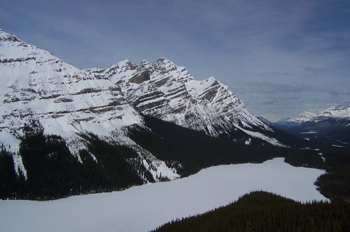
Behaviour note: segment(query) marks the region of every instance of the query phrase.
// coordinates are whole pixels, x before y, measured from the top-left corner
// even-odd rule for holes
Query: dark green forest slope
[[[258,145],[245,145],[241,143],[236,143],[230,140],[224,139],[219,139],[211,137],[199,132],[181,127],[169,122],[162,121],[152,117],[144,116],[145,125],[152,131],[142,128],[136,128],[129,133],[130,138],[153,154],[158,158],[165,161],[170,164],[175,160],[180,162],[184,167],[178,171],[183,176],[187,176],[196,173],[201,169],[211,166],[224,164],[253,163],[261,163],[269,159],[280,157],[285,157],[287,163],[296,166],[303,166],[320,168],[324,168],[324,163],[320,156],[315,151],[309,150],[303,150],[295,148],[287,148],[277,147],[270,145],[266,146]]]
[[[251,232],[255,231],[264,232],[276,231],[291,232],[317,232],[323,231],[332,232],[350,231],[350,203],[342,202],[312,202],[304,204],[269,193],[263,192],[253,192],[242,197],[234,203],[217,209],[204,214],[188,218],[178,219],[161,226],[152,232],[190,232],[194,231],[199,232]]]
[[[3,150],[0,152],[0,198],[44,200],[55,199],[75,195],[125,189],[131,186],[143,184],[143,182],[137,174],[135,165],[129,164],[126,159],[137,157],[137,154],[132,150],[126,147],[120,146],[113,146],[91,135],[86,137],[89,141],[89,152],[97,158],[99,162],[95,162],[88,151],[81,151],[80,156],[83,162],[79,162],[76,157],[72,155],[67,147],[65,142],[61,137],[53,135],[46,136],[40,130],[39,133],[27,133],[20,145],[20,153],[27,172],[27,180],[22,173],[17,177],[14,168],[14,163],[11,154]]]
[[[326,169],[326,173],[320,176],[315,183],[321,193],[326,197],[332,200],[344,200],[350,202],[350,147],[343,148],[335,147],[326,147],[321,149],[323,153],[323,157],[325,158]]]

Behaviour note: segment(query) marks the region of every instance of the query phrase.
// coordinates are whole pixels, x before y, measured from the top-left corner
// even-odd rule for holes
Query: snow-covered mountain
[[[276,122],[277,125],[287,126],[288,124],[288,127],[297,126],[302,124],[306,122],[314,121],[318,121],[332,118],[337,119],[345,119],[350,118],[350,106],[348,105],[337,105],[339,106],[334,106],[323,111],[317,113],[305,112],[301,113],[298,117],[294,118],[290,118],[279,120],[281,121]]]
[[[350,142],[349,132],[350,130],[350,105],[337,105],[339,106],[334,106],[323,111],[316,113],[305,112],[301,114],[296,118],[290,118],[286,120],[275,123],[275,126],[282,128],[288,132],[294,134],[307,140],[316,141],[325,143],[330,144],[334,146],[349,146]]]
[[[328,118],[326,117],[341,118],[350,118],[350,105],[346,104],[347,105],[342,105],[334,106],[319,113],[316,113],[315,118],[321,119],[323,117]]]
[[[1,106],[0,111],[1,116],[0,123],[0,140],[4,148],[14,153],[14,159],[17,172],[26,173],[21,157],[18,153],[20,140],[23,136],[23,129],[25,125],[29,125],[36,120],[44,129],[43,133],[47,135],[59,135],[64,139],[71,153],[76,157],[78,161],[82,162],[79,151],[87,149],[87,141],[80,134],[92,133],[98,135],[100,138],[115,144],[131,146],[139,152],[140,158],[149,161],[154,168],[169,174],[168,179],[179,177],[176,173],[168,169],[164,163],[158,160],[149,153],[130,140],[126,134],[127,127],[135,125],[142,125],[142,117],[125,99],[119,86],[115,85],[108,77],[97,76],[76,68],[62,61],[48,52],[28,44],[9,34],[1,29],[0,34],[0,80],[2,84],[0,95]],[[96,158],[90,153],[93,159],[97,162]],[[156,171],[153,176],[156,178]],[[147,168],[152,169],[146,164]]]
[[[105,70],[97,69],[80,70],[62,61],[48,52],[28,44],[5,32],[0,30],[1,47],[0,54],[1,67],[0,77],[3,84],[0,97],[2,104],[1,110],[2,120],[0,121],[2,137],[11,140],[12,149],[16,151],[15,138],[20,135],[23,125],[34,119],[38,119],[44,128],[44,134],[59,134],[69,141],[69,148],[75,155],[82,145],[76,142],[81,139],[76,136],[76,132],[91,131],[99,135],[109,137],[123,144],[133,143],[120,134],[114,135],[115,131],[134,124],[142,124],[141,114],[149,115],[188,128],[204,132],[208,135],[215,137],[226,134],[238,129],[249,136],[264,140],[275,145],[282,145],[278,141],[257,132],[254,128],[269,131],[273,130],[250,113],[239,99],[225,86],[212,77],[202,81],[196,81],[185,68],[177,66],[169,60],[162,58],[151,64],[144,60],[140,65],[133,64],[127,60],[122,61]]]
[[[143,60],[139,65],[133,64],[127,60],[122,61],[106,70],[96,69],[87,70],[90,74],[100,78],[107,78],[117,86],[119,86],[122,94],[130,105],[135,109],[142,114],[152,116],[162,120],[174,123],[183,127],[203,132],[208,135],[214,137],[228,137],[232,140],[244,142],[249,141],[253,138],[272,145],[283,146],[283,144],[270,135],[273,130],[267,125],[249,112],[242,101],[237,98],[227,87],[212,77],[202,81],[198,81],[193,78],[184,67],[179,67],[165,58],[161,58],[152,63]],[[264,134],[265,130],[269,135]]]
[[[75,141],[80,139],[76,137],[76,132],[93,131],[100,135],[110,135],[110,131],[134,124],[141,123],[141,118],[138,112],[126,102],[120,92],[120,88],[116,86],[107,78],[97,78],[62,61],[48,52],[26,43],[0,30],[0,63],[0,78],[2,85],[0,95],[2,117],[0,122],[2,137],[20,136],[22,126],[32,120],[38,120],[43,126],[45,134],[57,134],[70,141],[69,146],[72,153],[76,154],[79,147]],[[120,142],[121,136],[113,136]]]
[[[59,136],[60,139],[53,137],[46,137],[46,145],[54,140],[61,145],[61,138],[71,155],[82,165],[85,159],[91,159],[103,168],[102,159],[90,152],[93,137],[112,145],[128,147],[136,154],[125,159],[135,170],[142,181],[158,181],[165,178],[170,180],[180,177],[177,170],[181,163],[169,156],[167,162],[158,158],[130,137],[131,131],[142,130],[152,133],[152,128],[145,123],[145,115],[175,124],[179,126],[197,131],[212,137],[227,139],[245,144],[268,144],[276,146],[285,146],[279,135],[266,124],[250,113],[243,103],[224,85],[212,77],[202,81],[195,80],[184,67],[179,67],[165,58],[161,58],[152,63],[143,60],[138,66],[125,59],[107,69],[96,68],[81,70],[62,61],[49,52],[31,45],[0,29],[0,80],[2,84],[0,88],[0,141],[2,149],[11,153],[16,173],[27,178],[27,168],[22,156],[20,144],[26,136],[25,131],[30,127],[45,136]],[[48,152],[50,158],[53,153]]]

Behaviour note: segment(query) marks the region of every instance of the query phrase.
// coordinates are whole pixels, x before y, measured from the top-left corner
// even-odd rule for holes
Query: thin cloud
[[[331,72],[328,69],[324,68],[307,67],[306,67],[304,68],[306,73],[311,73],[315,75],[327,73]]]
[[[230,83],[229,88],[235,93],[253,93],[266,94],[273,93],[277,94],[284,93],[294,93],[309,92],[326,93],[332,95],[338,96],[339,95],[350,96],[350,85],[346,86],[342,85],[330,86],[323,86],[316,84],[311,85],[299,84],[282,84],[262,82],[245,82],[247,83],[241,82],[243,83]]]
[[[321,86],[316,84],[312,85],[307,85],[299,84],[295,85],[258,82],[251,82],[249,83],[231,83],[229,86],[236,96],[243,99],[247,107],[256,115],[261,115],[273,121],[276,121],[282,118],[290,117],[294,117],[305,111],[314,112],[319,112],[332,106],[349,103],[350,93],[350,86]]]

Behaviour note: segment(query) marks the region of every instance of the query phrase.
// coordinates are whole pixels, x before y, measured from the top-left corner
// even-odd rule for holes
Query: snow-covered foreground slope
[[[25,201],[0,201],[0,231],[12,232],[19,231],[38,232],[42,231],[61,232],[78,231],[91,232],[101,231],[106,232],[110,231],[117,232],[126,231],[131,232],[135,231],[146,232],[162,224],[174,219],[205,212],[237,200],[239,196],[254,190],[263,190],[275,193],[299,201],[326,200],[317,190],[313,184],[317,177],[325,172],[321,170],[296,167],[284,163],[282,157],[259,164],[246,164],[219,166],[206,169],[193,176],[173,181],[141,186],[118,192],[71,197],[66,199],[45,202]]]

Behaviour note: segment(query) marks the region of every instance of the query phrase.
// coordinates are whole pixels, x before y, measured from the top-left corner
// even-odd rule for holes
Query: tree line
[[[187,218],[177,219],[165,224],[151,232],[187,232],[185,231],[209,232],[213,231],[218,232],[251,232],[255,231],[264,232],[276,231],[291,232],[300,232],[304,231],[311,232],[335,232],[350,231],[350,203],[338,201],[331,202],[309,202],[304,204],[270,193],[260,191],[247,194],[240,198],[235,202],[231,204],[203,214]]]

